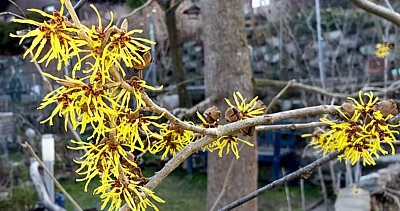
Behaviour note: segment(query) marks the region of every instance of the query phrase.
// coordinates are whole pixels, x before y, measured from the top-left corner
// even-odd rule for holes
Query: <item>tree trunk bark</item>
[[[170,46],[172,61],[173,75],[175,79],[176,84],[180,103],[180,107],[190,107],[191,105],[190,97],[189,97],[186,86],[183,82],[185,81],[185,73],[184,68],[182,63],[182,59],[178,37],[177,29],[176,24],[176,8],[179,6],[173,5],[168,6],[170,7],[165,7],[165,20],[167,28],[169,40],[170,42]]]
[[[244,28],[243,0],[202,0],[203,34],[205,62],[205,78],[206,96],[217,95],[216,99],[211,104],[219,107],[224,115],[227,106],[224,100],[225,96],[231,99],[234,91],[240,91],[245,98],[251,99],[253,95],[252,72],[250,65],[246,36]],[[257,147],[252,147],[244,146],[240,152],[240,158],[234,161],[232,172],[230,176],[225,190],[222,189],[224,180],[228,170],[231,160],[236,158],[231,155],[225,155],[221,158],[218,157],[218,153],[209,153],[208,160],[208,190],[207,201],[208,211],[213,205],[221,191],[225,192],[217,203],[217,209],[239,198],[244,195],[256,190],[257,186],[257,175],[258,171],[257,158]],[[257,211],[257,200],[255,199],[239,207],[234,210]],[[255,140],[248,140],[250,141],[256,145]]]

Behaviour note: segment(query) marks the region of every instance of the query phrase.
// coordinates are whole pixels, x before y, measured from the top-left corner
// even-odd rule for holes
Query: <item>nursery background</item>
[[[104,27],[111,21],[118,27],[126,23],[129,30],[142,29],[141,37],[156,42],[150,45],[148,65],[139,71],[147,85],[163,89],[146,90],[147,95],[157,104],[179,119],[205,127],[212,127],[208,119],[203,120],[198,116],[214,105],[220,108],[224,117],[227,107],[224,97],[234,103],[241,94],[250,102],[255,96],[264,103],[265,115],[321,105],[338,105],[347,116],[346,107],[364,99],[366,105],[375,104],[367,93],[379,98],[381,104],[388,103],[385,108],[390,124],[398,125],[397,107],[399,103],[400,71],[399,48],[400,2],[388,0],[339,0],[335,1],[313,0],[147,0],[84,0],[71,2],[82,24],[88,26],[98,26],[99,20],[91,5],[97,8]],[[391,153],[398,149],[398,127],[392,127],[395,141],[382,149],[386,154],[374,157],[365,165],[362,158],[355,162],[350,159],[331,156],[330,160],[307,171],[300,171],[307,165],[325,156],[327,151],[315,144],[310,137],[329,128],[327,121],[320,122],[320,118],[339,119],[332,122],[344,121],[340,114],[330,111],[273,122],[267,129],[260,125],[241,133],[249,136],[237,146],[240,156],[217,151],[196,150],[153,190],[166,203],[152,201],[161,210],[217,210],[260,188],[268,186],[268,191],[257,193],[254,199],[248,201],[233,210],[400,210],[400,155]],[[83,176],[74,172],[80,167],[75,161],[85,156],[86,150],[69,150],[70,139],[92,142],[90,134],[97,129],[89,124],[83,131],[67,129],[64,119],[55,115],[52,126],[40,123],[51,115],[56,105],[38,109],[44,97],[52,90],[64,86],[56,81],[47,79],[41,72],[48,73],[57,78],[71,77],[77,58],[71,57],[60,69],[56,60],[40,64],[24,54],[32,43],[32,39],[19,40],[9,34],[25,34],[36,26],[18,23],[15,19],[28,19],[43,23],[49,18],[29,9],[34,8],[52,15],[62,7],[59,0],[9,0],[0,2],[0,210],[100,210],[103,204],[102,198],[92,192],[101,185],[100,179],[93,179],[84,193],[85,182],[76,182]],[[154,155],[146,153],[135,154],[144,177],[150,179],[176,155],[161,152]],[[137,74],[138,69],[123,66],[127,75]],[[42,161],[52,175],[48,175],[37,160]],[[44,46],[43,55],[53,47],[48,43]],[[298,176],[288,179],[287,175],[299,171]],[[126,104],[133,108],[138,105],[132,100]],[[226,119],[221,125],[232,121]]]

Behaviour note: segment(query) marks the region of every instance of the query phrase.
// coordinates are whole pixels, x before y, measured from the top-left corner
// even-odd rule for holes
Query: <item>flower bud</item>
[[[385,100],[380,102],[376,105],[375,109],[380,111],[383,116],[385,117],[391,114],[394,116],[398,114],[398,111],[396,103],[392,100]]]
[[[213,106],[209,108],[203,113],[203,117],[204,116],[206,121],[209,123],[213,123],[219,121],[219,119],[221,116],[221,111],[215,106]]]
[[[225,119],[229,122],[235,122],[242,119],[243,118],[243,114],[238,108],[234,107],[231,107],[227,109],[225,113]]]
[[[263,102],[264,101],[258,100],[256,101],[256,105],[253,110],[255,110],[261,108],[262,108],[264,112],[264,114],[267,108]]]
[[[354,104],[349,100],[347,100],[347,101],[343,103],[339,109],[346,115],[346,117],[350,118],[354,115],[355,109]]]

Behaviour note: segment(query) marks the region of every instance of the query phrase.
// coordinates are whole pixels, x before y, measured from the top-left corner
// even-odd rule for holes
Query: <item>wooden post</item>
[[[42,159],[45,164],[45,165],[54,176],[54,164],[55,156],[54,139],[52,134],[44,134],[42,137]],[[44,180],[46,187],[47,191],[48,191],[51,202],[54,203],[55,201],[54,183],[53,181],[47,173],[44,173]]]

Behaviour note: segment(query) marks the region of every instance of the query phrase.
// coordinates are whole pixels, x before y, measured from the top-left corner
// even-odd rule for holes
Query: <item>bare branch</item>
[[[185,122],[181,120],[176,117],[166,109],[161,107],[156,104],[150,99],[146,93],[142,93],[142,99],[145,101],[147,106],[149,106],[150,110],[156,113],[163,114],[165,118],[166,118],[175,124],[186,130],[191,130],[191,131],[207,135],[217,135],[215,129],[211,128],[202,128]]]
[[[298,88],[303,89],[307,91],[315,92],[320,94],[345,99],[349,96],[348,95],[339,93],[336,93],[330,92],[319,87],[307,85],[302,83],[297,82],[293,81],[291,85],[291,88]],[[283,81],[274,80],[266,79],[255,79],[255,83],[257,87],[272,86],[283,86],[287,85],[287,82]]]
[[[185,122],[176,117],[170,112],[166,109],[159,106],[152,101],[144,91],[142,94],[142,98],[148,107],[148,110],[159,114],[163,114],[165,118],[166,118],[175,124],[186,130],[191,130],[191,131],[206,135],[217,135],[215,129],[213,128],[202,128]],[[130,92],[134,92],[133,88],[126,82],[121,79],[116,79],[121,82],[121,88],[122,88]],[[116,75],[118,78],[118,73],[114,72],[113,75]]]
[[[342,99],[346,99],[349,97],[356,97],[358,96],[358,92],[348,94],[336,93],[326,90],[316,86],[313,86],[297,82],[293,82],[290,88],[297,89],[302,89],[307,91],[314,92],[319,94],[333,97]],[[255,83],[257,87],[276,86],[286,86],[288,82],[275,80],[265,79],[257,79],[256,78]],[[379,89],[379,91],[375,92],[374,91],[374,96],[383,96],[388,93],[390,93],[396,91],[400,88],[400,82],[398,81],[391,83],[387,88]],[[364,88],[363,91],[365,91],[375,89],[374,87],[367,87],[369,88]]]
[[[75,4],[74,8],[75,12],[78,12],[81,8],[88,0],[81,0],[76,4]],[[72,14],[68,13],[67,12],[66,17],[70,18],[68,17],[71,17],[71,15]]]
[[[149,5],[153,0],[148,0],[148,1],[144,3],[144,4],[139,7],[138,7],[130,12],[130,13],[123,15],[117,20],[116,24],[117,26],[120,25],[122,20],[129,17],[133,15],[139,11],[143,9]]]
[[[393,194],[389,191],[386,190],[384,193],[386,195],[392,198],[395,202],[398,208],[399,210],[400,208],[400,201],[398,196],[394,194]]]
[[[92,45],[92,41],[85,32],[85,31],[82,26],[83,26],[80,21],[75,11],[75,9],[72,5],[70,0],[65,0],[65,5],[74,23],[79,30],[80,32],[79,34],[87,41],[89,48],[92,48],[93,44]]]
[[[263,116],[257,117],[252,118],[224,125],[218,128],[217,133],[218,136],[226,135],[234,133],[245,127],[250,127],[265,124],[273,124],[273,123],[289,119],[293,119],[302,117],[307,116],[312,116],[324,114],[336,114],[338,106],[328,105],[322,105],[320,106],[315,106],[304,108],[280,112]]]
[[[213,96],[208,97],[202,101],[190,108],[180,108],[174,109],[172,113],[177,114],[177,116],[180,120],[181,119],[188,116],[193,114],[197,111],[200,110],[210,104],[216,96],[215,95],[211,95]]]
[[[286,129],[296,130],[298,129],[313,128],[318,127],[327,126],[327,124],[323,122],[310,122],[310,123],[292,124],[273,125],[266,125],[256,126],[256,131],[265,131],[269,130]]]
[[[54,182],[55,184],[71,202],[76,208],[77,210],[82,211],[84,210],[79,206],[79,205],[71,196],[62,186],[54,176],[47,168],[43,162],[34,151],[27,141],[23,144],[21,144],[22,147],[28,150],[31,155],[37,160],[39,164],[46,172]]]
[[[21,19],[25,19],[25,18],[21,16],[11,12],[2,12],[1,11],[0,16],[11,15]]]
[[[211,130],[212,129],[216,131],[216,135],[207,135],[199,140],[191,143],[185,147],[174,157],[169,161],[165,165],[159,172],[157,172],[145,186],[146,188],[153,189],[157,187],[161,182],[164,179],[176,168],[185,160],[192,154],[200,150],[209,144],[217,138],[226,135],[232,134],[238,131],[243,128],[264,124],[278,122],[283,120],[296,118],[304,116],[310,116],[323,114],[330,113],[336,113],[337,106],[315,106],[311,107],[281,112],[273,114],[266,116],[257,117],[224,125],[218,128],[212,128],[206,130]]]
[[[400,14],[391,10],[390,8],[387,8],[383,6],[379,5],[368,0],[351,0],[354,4],[366,11],[380,17],[385,19],[391,22],[397,26],[398,27],[400,27]]]
[[[304,176],[306,177],[311,174],[314,169],[320,166],[337,157],[338,154],[341,154],[338,152],[334,152],[321,158],[306,166],[275,181],[239,199],[219,209],[218,211],[230,210],[250,200],[255,198],[260,194],[266,191],[274,188],[287,182],[296,178]]]
[[[384,0],[388,8],[393,12],[395,12],[389,0]]]
[[[268,113],[269,112],[271,108],[284,93],[290,88],[295,81],[296,80],[293,80],[289,81],[285,87],[274,97],[273,98],[267,107],[265,113]]]
[[[27,20],[27,17],[25,13],[20,6],[13,1],[11,0],[7,0],[16,7]]]

